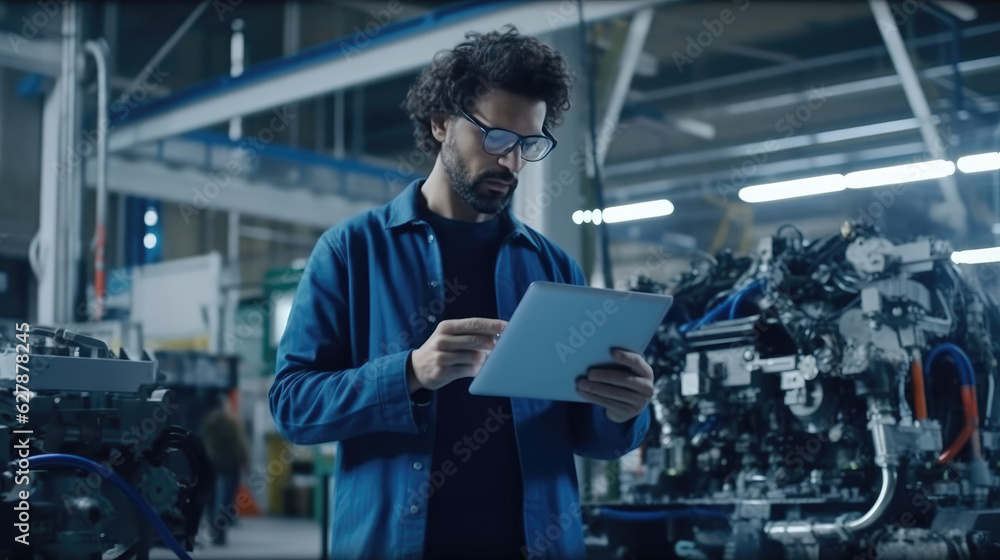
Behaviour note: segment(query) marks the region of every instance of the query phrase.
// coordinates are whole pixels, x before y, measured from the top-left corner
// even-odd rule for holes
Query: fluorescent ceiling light
[[[957,160],[957,165],[958,169],[965,173],[969,173],[995,170],[1000,169],[1000,152],[987,153],[967,156],[962,157]]]
[[[857,189],[875,187],[924,180],[941,178],[952,175],[955,170],[955,164],[945,160],[931,160],[933,161],[920,162],[848,173],[845,177],[848,188]]]
[[[681,131],[705,140],[711,140],[715,138],[716,134],[716,129],[713,124],[695,119],[683,117],[668,118],[668,122]]]
[[[756,203],[841,191],[845,189],[844,176],[839,174],[821,176],[753,186],[742,188],[738,194],[739,198],[745,202]]]
[[[937,1],[936,4],[941,8],[962,21],[967,22],[975,20],[979,15],[976,7],[965,2],[955,1]]]
[[[980,264],[1000,261],[1000,247],[988,248],[953,252],[951,258],[954,263],[959,264]]]
[[[608,223],[613,223],[664,216],[671,214],[674,210],[674,205],[668,200],[662,199],[652,201],[609,207],[599,214],[599,218]]]

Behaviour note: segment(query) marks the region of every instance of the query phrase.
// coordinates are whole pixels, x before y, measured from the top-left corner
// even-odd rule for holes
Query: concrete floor
[[[283,560],[316,560],[320,559],[321,535],[319,524],[311,519],[272,517],[243,517],[228,530],[226,546],[203,546],[200,539],[194,551],[188,554],[194,559],[217,560],[273,560],[279,558]],[[154,548],[150,554],[150,560],[169,560],[177,558],[172,551],[166,548]]]
[[[246,517],[230,528],[225,546],[205,546],[206,539],[199,539],[194,551],[189,553],[192,558],[198,560],[320,560],[321,536],[319,524],[311,519],[278,517]],[[587,537],[586,542],[589,560],[612,560],[614,556],[605,538]],[[176,560],[177,556],[166,547],[157,547],[150,551],[150,560]]]

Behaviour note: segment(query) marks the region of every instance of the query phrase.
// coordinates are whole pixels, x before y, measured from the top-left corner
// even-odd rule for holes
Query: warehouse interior
[[[649,428],[640,445],[612,459],[574,458],[580,498],[570,526],[526,527],[523,559],[554,554],[554,544],[579,533],[589,558],[986,559],[1000,556],[1000,272],[1000,3],[963,1],[563,0],[362,0],[150,2],[39,0],[0,3],[0,423],[5,473],[0,482],[1,552],[11,558],[334,559],[339,442],[293,443],[277,429],[269,401],[282,339],[301,280],[324,232],[396,199],[436,163],[414,145],[413,126],[401,103],[422,70],[472,32],[514,27],[563,54],[575,74],[570,108],[553,134],[559,147],[522,169],[510,211],[577,261],[589,287],[674,296],[650,340],[634,341],[654,374]],[[235,478],[216,477],[221,465],[239,464]]]

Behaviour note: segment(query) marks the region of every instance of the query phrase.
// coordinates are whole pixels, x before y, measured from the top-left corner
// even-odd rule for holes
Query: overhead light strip
[[[971,155],[962,157],[957,160],[957,167],[964,173],[971,173],[996,170],[1000,169],[1000,152],[992,152],[983,154]]]
[[[609,207],[603,210],[597,209],[584,211],[578,210],[571,215],[575,224],[591,223],[599,224],[603,221],[609,223],[615,223],[666,216],[672,214],[675,206],[668,200],[662,199]]]
[[[738,194],[739,198],[744,201],[754,203],[772,201],[841,191],[845,189],[845,177],[840,174],[831,174],[822,176],[772,183],[752,186],[741,189]]]
[[[1000,151],[959,157],[957,164],[946,160],[934,160],[852,172],[845,175],[833,174],[744,187],[738,193],[739,199],[751,203],[766,202],[838,192],[847,189],[859,189],[943,178],[954,174],[957,169],[967,174],[1000,169]],[[606,222],[614,223],[665,216],[673,213],[675,207],[668,199],[650,201],[609,207],[603,211],[599,209],[573,212],[572,218],[575,224]]]
[[[987,248],[952,252],[951,258],[954,263],[959,264],[980,264],[1000,261],[1000,247]]]
[[[845,174],[846,186],[853,189],[867,188],[941,178],[954,174],[955,166],[954,162],[943,160],[927,161],[861,171]]]
[[[934,160],[853,172],[844,175],[834,174],[745,187],[739,191],[738,195],[741,200],[752,203],[765,202],[835,192],[848,188],[853,189],[860,189],[941,178],[953,175],[957,169],[965,173],[972,173],[1000,169],[1000,151],[960,157],[956,163],[945,160]]]

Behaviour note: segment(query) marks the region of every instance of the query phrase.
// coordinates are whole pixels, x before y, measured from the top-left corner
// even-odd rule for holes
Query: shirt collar
[[[419,205],[419,191],[425,179],[417,179],[410,183],[400,194],[395,197],[386,205],[385,216],[385,230],[415,223],[421,220],[418,213]],[[526,240],[535,250],[541,252],[541,248],[524,224],[513,216],[510,204],[500,215],[501,225],[504,234],[513,233],[513,238]]]

